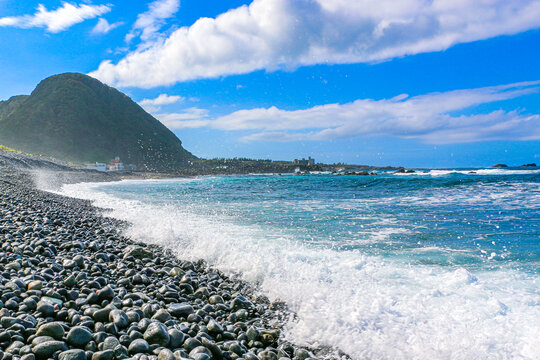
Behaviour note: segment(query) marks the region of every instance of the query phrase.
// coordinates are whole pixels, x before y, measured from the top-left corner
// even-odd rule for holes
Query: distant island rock
[[[491,167],[498,168],[506,168],[509,166],[505,164],[496,164]]]
[[[403,168],[401,168],[397,170],[393,173],[399,174],[400,173],[406,174],[415,173],[415,171],[414,170],[410,170]]]
[[[182,147],[182,142],[166,127],[123,93],[91,77],[76,73],[66,73],[50,77],[42,81],[29,96],[15,96],[6,101],[0,101],[0,144],[30,153],[49,155],[62,160],[80,163],[93,162],[107,162],[119,156],[125,164],[133,164],[142,170],[172,170],[184,168],[188,161],[198,159]]]
[[[529,164],[524,164],[519,167],[537,167],[537,164],[535,163],[527,163]]]

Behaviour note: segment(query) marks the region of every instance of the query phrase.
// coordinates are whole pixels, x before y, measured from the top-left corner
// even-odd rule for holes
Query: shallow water
[[[63,194],[95,200],[96,205],[113,209],[111,215],[132,222],[128,235],[145,242],[162,244],[174,250],[183,259],[203,259],[226,272],[239,273],[245,280],[258,283],[261,290],[271,298],[285,300],[298,315],[287,324],[285,336],[298,344],[335,346],[356,358],[390,359],[477,358],[540,358],[537,341],[540,337],[540,170],[494,169],[477,169],[473,175],[467,170],[430,170],[404,175],[385,173],[368,177],[323,174],[299,176],[258,175],[203,177],[192,179],[124,181],[118,183],[65,185]]]

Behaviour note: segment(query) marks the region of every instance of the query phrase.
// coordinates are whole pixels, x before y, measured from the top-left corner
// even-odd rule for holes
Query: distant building
[[[125,170],[124,164],[121,162],[119,157],[117,157],[113,160],[111,160],[107,166],[107,171],[113,171],[111,172],[117,171],[121,171]]]
[[[315,159],[308,157],[308,159],[302,158],[301,160],[297,159],[294,159],[293,162],[294,165],[301,165],[308,166],[315,165]]]
[[[85,165],[87,169],[101,171],[105,172],[106,171],[112,171],[110,172],[119,171],[125,171],[123,170],[132,171],[137,171],[137,166],[133,164],[124,165],[121,161],[119,157],[115,157],[115,159],[110,161],[108,164],[104,163],[94,162],[96,163],[89,163]]]
[[[86,164],[86,168],[92,170],[103,171],[104,173],[107,169],[107,165],[105,163],[101,163],[98,162],[94,163]]]

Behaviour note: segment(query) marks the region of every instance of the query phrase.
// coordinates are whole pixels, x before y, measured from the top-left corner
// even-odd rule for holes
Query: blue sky
[[[540,161],[540,0],[435,1],[419,0],[390,1],[298,0],[213,1],[199,0],[111,1],[26,1],[0,0],[0,99],[31,92],[41,79],[63,72],[80,72],[89,74],[125,92],[178,135],[186,148],[201,157],[242,157],[286,159],[311,156],[320,161],[416,167],[486,166],[495,163],[519,164]]]

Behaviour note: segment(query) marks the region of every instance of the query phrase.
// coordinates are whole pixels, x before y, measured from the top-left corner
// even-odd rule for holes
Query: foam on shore
[[[422,359],[445,358],[460,359],[483,358],[511,359],[516,358],[534,359],[537,355],[537,341],[540,336],[540,296],[538,276],[510,269],[472,273],[463,268],[421,265],[413,265],[377,256],[367,256],[358,251],[339,251],[308,246],[296,242],[287,235],[267,237],[269,228],[257,225],[238,225],[226,214],[207,214],[203,216],[188,207],[180,207],[170,203],[151,204],[136,200],[126,200],[105,193],[92,184],[64,185],[62,194],[93,200],[96,206],[112,209],[110,216],[132,223],[127,235],[144,242],[159,244],[174,250],[179,257],[188,260],[204,259],[214,266],[229,273],[241,274],[243,279],[259,284],[261,290],[273,300],[285,300],[297,316],[287,324],[286,337],[294,342],[313,346],[326,345],[337,347],[357,359]],[[194,179],[174,181],[198,181]]]

